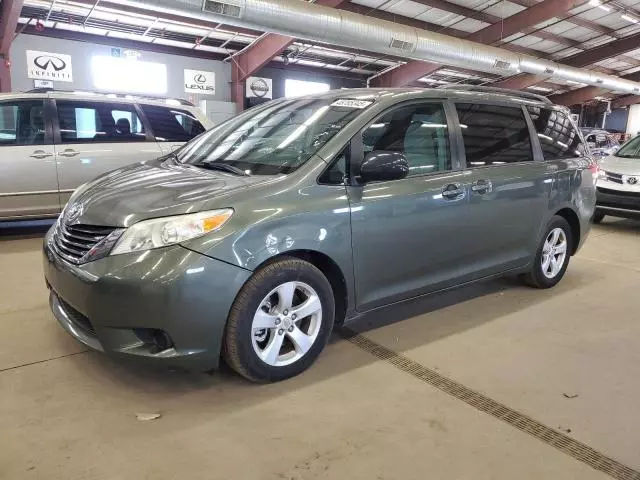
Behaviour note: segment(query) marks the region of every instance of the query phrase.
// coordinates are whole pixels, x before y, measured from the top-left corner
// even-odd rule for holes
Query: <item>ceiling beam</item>
[[[611,102],[611,108],[613,109],[617,108],[621,108],[636,104],[640,104],[640,95],[627,95],[625,96],[619,97],[615,99]]]
[[[600,61],[637,49],[640,44],[640,32],[636,34],[621,38],[602,45],[559,60],[563,64],[579,68],[594,64]],[[495,83],[493,86],[504,88],[522,89],[539,83],[549,77],[530,74],[519,74]]]
[[[498,22],[488,26],[476,32],[466,35],[464,39],[487,44],[491,44],[539,23],[554,17],[569,10],[578,4],[583,3],[585,0],[545,0],[535,5]],[[415,60],[401,66],[373,79],[372,85],[383,87],[399,87],[408,85],[422,77],[436,71],[441,65],[436,63],[426,62]]]
[[[609,92],[608,90],[593,86],[584,87],[576,89],[560,94],[549,96],[549,99],[553,102],[557,104],[568,106],[585,103],[597,96],[605,95]],[[620,77],[627,80],[636,81],[640,81],[640,71]]]
[[[266,33],[240,52],[230,57],[232,62],[232,93],[233,99],[236,104],[237,113],[243,110],[245,101],[244,86],[246,79],[261,69],[284,51],[296,40],[294,37],[273,33]],[[317,0],[317,4],[334,8],[342,4],[345,0]]]

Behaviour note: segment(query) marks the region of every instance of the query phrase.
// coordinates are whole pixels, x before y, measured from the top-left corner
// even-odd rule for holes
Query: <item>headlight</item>
[[[229,220],[233,213],[233,209],[221,209],[190,214],[146,220],[137,223],[126,229],[109,255],[115,255],[158,248],[179,243],[219,229]]]

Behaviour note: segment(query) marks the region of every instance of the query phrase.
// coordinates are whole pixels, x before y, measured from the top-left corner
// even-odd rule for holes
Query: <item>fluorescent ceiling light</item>
[[[623,19],[632,23],[636,24],[640,22],[637,18],[631,16],[626,14],[622,14],[621,17]]]

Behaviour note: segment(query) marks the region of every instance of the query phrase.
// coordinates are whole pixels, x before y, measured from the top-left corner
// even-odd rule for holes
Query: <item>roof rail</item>
[[[44,94],[42,93],[75,93],[80,95],[83,94],[131,100],[149,100],[154,101],[175,102],[185,106],[195,106],[187,100],[179,98],[150,96],[131,94],[113,93],[97,92],[78,90],[63,90],[46,87],[44,88],[34,88],[24,93]]]
[[[533,93],[488,86],[462,85],[442,85],[437,88],[440,89],[452,89],[473,91],[483,93],[495,93],[530,99],[542,102],[548,104],[553,104],[546,96]]]

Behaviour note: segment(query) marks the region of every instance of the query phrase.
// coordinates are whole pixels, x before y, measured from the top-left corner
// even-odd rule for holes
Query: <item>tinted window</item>
[[[469,167],[533,161],[531,144],[527,124],[521,108],[517,107],[476,104],[456,104],[466,153],[467,164]]]
[[[571,122],[568,116],[562,111],[529,106],[528,110],[537,132],[543,154],[545,160],[550,160],[583,156],[586,151],[578,132]]]
[[[144,141],[146,137],[144,127],[133,106],[124,104],[115,104],[96,102],[82,102],[58,100],[57,105],[61,143],[121,142]]]
[[[43,101],[21,101],[17,102],[9,102],[0,104],[0,145],[40,145],[44,144],[45,138],[45,127],[43,107]]]
[[[363,143],[365,155],[372,151],[385,150],[403,153],[408,161],[410,170],[409,175],[416,175],[447,170],[451,169],[448,129],[443,106],[439,104],[419,104],[396,108],[380,117],[363,132]]]
[[[193,115],[186,111],[165,107],[143,105],[142,108],[150,124],[150,126],[157,141],[176,142],[185,142],[204,132],[205,128]]]

